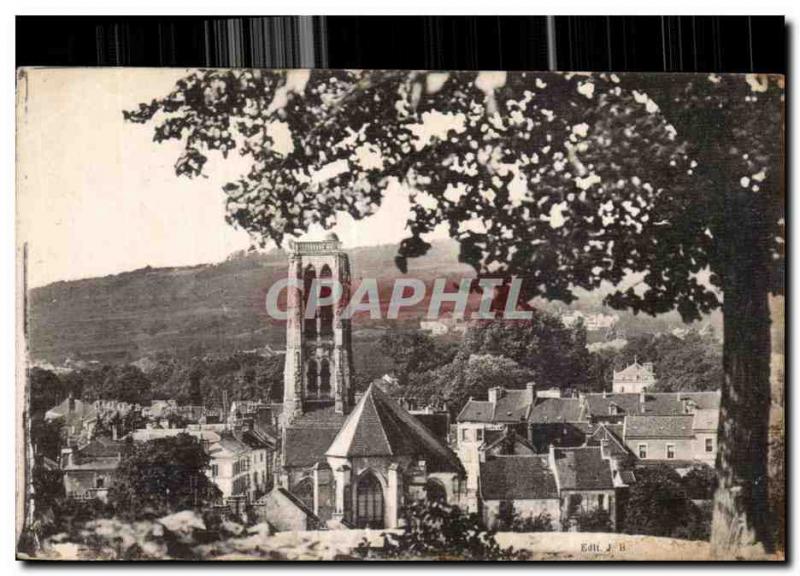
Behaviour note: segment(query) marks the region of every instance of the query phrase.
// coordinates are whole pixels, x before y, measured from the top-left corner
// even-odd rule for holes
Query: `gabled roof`
[[[117,457],[122,454],[126,447],[125,442],[116,441],[107,437],[97,437],[84,446],[78,449],[75,453],[81,458]]]
[[[615,370],[613,375],[615,379],[619,378],[631,380],[632,379],[654,379],[653,365],[650,363],[641,364],[636,361],[618,372]]]
[[[626,416],[625,429],[625,433],[626,439],[631,438],[690,438],[694,437],[693,426],[694,415],[682,415],[680,416]]]
[[[558,499],[558,491],[554,476],[548,465],[547,458],[542,456],[498,456],[480,463],[480,491],[482,500],[521,500]]]
[[[520,447],[525,451],[530,453],[531,455],[536,454],[536,449],[523,437],[512,431],[502,431],[498,437],[494,437],[490,440],[487,439],[481,449],[486,452],[491,452],[497,448],[503,447],[503,442],[513,443],[514,446]]]
[[[600,447],[586,447],[574,448],[554,448],[554,457],[560,490],[605,490],[614,488],[613,477],[610,462],[602,457]]]
[[[326,452],[326,456],[347,457],[388,456],[409,456],[426,459],[428,470],[435,471],[454,471],[459,472],[463,469],[456,455],[448,448],[443,445],[415,418],[390,398],[377,386],[371,384],[350,415]]]
[[[288,490],[280,486],[277,486],[260,498],[256,503],[257,504],[263,505],[267,499],[277,499],[281,505],[289,504],[294,506],[309,518],[316,521],[319,521],[319,519],[310,508],[309,508],[298,498]]]
[[[636,414],[665,416],[685,414],[683,399],[689,400],[693,403],[696,410],[705,409],[719,409],[720,394],[718,391],[706,392],[654,393],[648,392],[644,394],[645,401],[642,407],[640,394],[636,393],[591,393],[585,395],[585,404],[588,412],[587,416],[609,416],[609,405],[614,404],[625,414]]]
[[[494,412],[493,421],[502,423],[505,422],[511,423],[523,421],[527,419],[530,408],[529,396],[527,391],[523,389],[504,389],[501,396],[499,396],[494,407]]]
[[[328,406],[307,412],[294,420],[284,431],[282,451],[283,463],[284,467],[308,467],[325,460],[325,453],[344,423],[346,418],[344,414],[336,413],[334,407]]]
[[[87,419],[97,416],[97,411],[93,404],[79,399],[73,399],[73,408],[71,412],[69,408],[70,398],[67,398],[46,412],[45,417],[47,421],[64,417],[68,415],[75,418]]]
[[[218,442],[212,445],[209,450],[210,455],[216,456],[226,452],[235,455],[241,454],[250,451],[249,447],[243,442],[232,434],[227,432],[222,434]]]
[[[621,438],[622,434],[622,425],[608,425],[601,423],[587,440],[587,444],[597,446],[603,441],[606,441],[607,453],[611,456],[620,456],[631,455],[630,451]]]
[[[514,423],[526,420],[530,407],[527,390],[521,389],[502,389],[498,395],[497,402],[469,400],[457,417],[457,422],[509,423]]]
[[[487,401],[478,401],[470,399],[464,407],[457,417],[457,422],[483,422],[488,423],[493,421],[494,413],[494,404]]]
[[[535,423],[574,422],[581,421],[581,404],[579,399],[575,398],[537,398],[530,410],[528,417],[528,422]]]

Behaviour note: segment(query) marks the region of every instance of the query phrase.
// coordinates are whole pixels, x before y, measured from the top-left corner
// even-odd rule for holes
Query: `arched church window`
[[[306,390],[308,396],[317,396],[319,388],[318,385],[318,381],[317,362],[313,359],[308,361],[306,368]]]
[[[442,483],[435,479],[428,479],[425,484],[426,499],[431,502],[447,503],[447,498],[446,489]]]
[[[292,492],[305,506],[311,510],[313,510],[314,503],[313,498],[314,490],[312,478],[305,478],[298,483],[292,490]]]
[[[303,308],[304,314],[304,336],[308,339],[315,339],[317,334],[317,326],[316,317],[308,318],[305,312],[307,310],[309,303],[315,296],[311,294],[312,288],[317,275],[313,265],[308,265],[305,270],[303,281],[303,292],[304,304]]]
[[[333,304],[326,304],[320,307],[320,335],[327,338],[333,334]],[[322,267],[320,274],[320,298],[330,298],[332,294],[332,286],[328,281],[333,276],[330,268],[327,264]]]
[[[328,398],[331,394],[331,377],[330,364],[327,359],[322,359],[320,366],[319,380],[320,384],[320,395]]]
[[[369,471],[359,479],[357,486],[356,509],[356,526],[359,528],[374,528],[379,529],[384,527],[384,502],[381,484],[375,476]]]

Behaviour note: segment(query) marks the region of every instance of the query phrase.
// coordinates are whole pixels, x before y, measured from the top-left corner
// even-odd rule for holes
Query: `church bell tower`
[[[323,241],[290,241],[287,298],[287,321],[283,416],[285,424],[289,424],[294,418],[320,407],[333,406],[336,412],[342,414],[348,413],[352,405],[351,375],[352,371],[351,330],[350,320],[342,317],[342,310],[349,299],[351,282],[348,255],[341,249],[341,243],[335,234],[329,233]],[[322,304],[332,296],[332,283],[342,287],[341,297],[333,304]],[[320,298],[320,306],[308,306],[314,297]]]

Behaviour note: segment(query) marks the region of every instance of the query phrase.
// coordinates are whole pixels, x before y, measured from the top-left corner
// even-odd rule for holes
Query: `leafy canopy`
[[[409,236],[401,243],[396,264],[405,271],[406,259],[424,254],[430,247],[424,236],[442,223],[460,244],[460,259],[482,273],[522,276],[526,296],[573,301],[573,288],[596,289],[604,280],[616,286],[633,274],[643,276],[638,288],[621,289],[605,298],[609,305],[655,314],[675,308],[689,321],[719,305],[718,295],[697,277],[714,263],[718,233],[710,216],[721,201],[698,187],[690,145],[651,97],[685,81],[673,76],[650,95],[635,86],[639,75],[578,74],[481,72],[199,70],[180,80],[172,93],[123,114],[130,122],[155,122],[155,141],[180,140],[186,145],[175,166],[177,175],[202,176],[210,152],[237,153],[249,160],[249,170],[225,186],[228,221],[246,230],[261,244],[306,232],[315,223],[330,228],[341,211],[359,220],[377,211],[388,191],[410,190]],[[715,83],[707,81],[667,109],[681,120],[701,107],[710,121],[732,119],[713,116],[721,97]]]

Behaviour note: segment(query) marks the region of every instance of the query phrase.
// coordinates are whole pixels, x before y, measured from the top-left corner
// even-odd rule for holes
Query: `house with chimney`
[[[659,461],[677,466],[701,463],[712,465],[716,457],[720,395],[718,391],[706,392],[654,393],[644,392],[619,394],[615,393],[587,394],[581,397],[583,418],[594,425],[603,424],[623,441],[632,454],[641,462]]]

